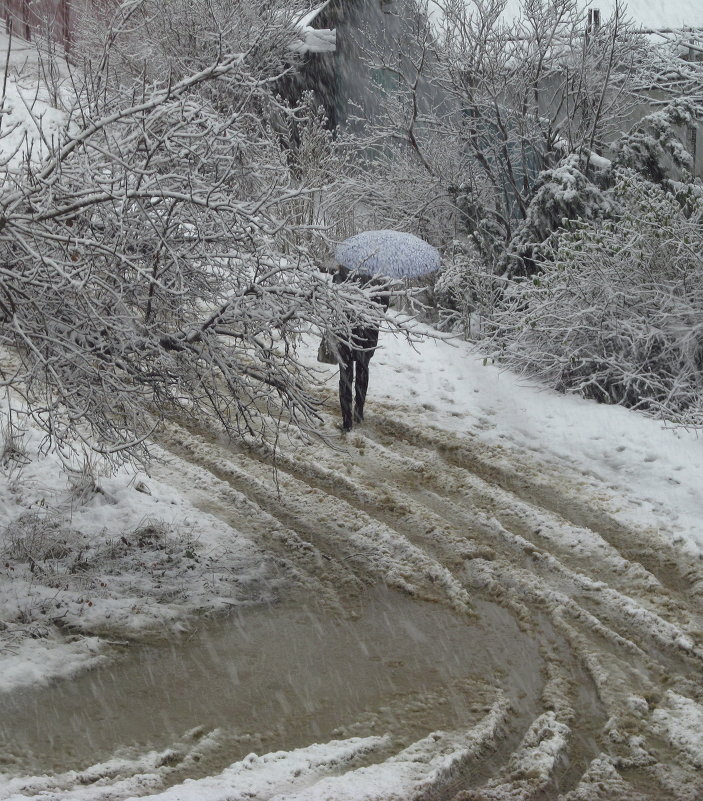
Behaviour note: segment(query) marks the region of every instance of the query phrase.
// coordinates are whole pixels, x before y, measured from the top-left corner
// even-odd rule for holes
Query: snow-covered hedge
[[[702,378],[703,360],[703,203],[690,187],[686,199],[621,168],[610,195],[621,212],[614,218],[582,220],[554,233],[543,248],[537,275],[513,283],[501,309],[496,313],[496,334],[502,354],[510,365],[546,379],[552,386],[606,402],[620,403],[687,424],[703,425]]]

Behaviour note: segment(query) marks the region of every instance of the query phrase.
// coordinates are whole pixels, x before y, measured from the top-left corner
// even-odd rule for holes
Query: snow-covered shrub
[[[6,559],[28,564],[32,573],[57,573],[57,563],[71,555],[73,549],[69,542],[73,535],[59,514],[50,514],[44,511],[27,511],[7,525],[4,531],[0,547],[0,555]]]
[[[693,165],[693,158],[681,140],[683,132],[696,123],[696,115],[692,104],[684,100],[676,100],[661,110],[642,118],[629,133],[620,138],[614,149],[616,164],[634,169],[650,180],[660,182],[667,176],[672,177],[678,171],[686,175]]]
[[[518,229],[507,250],[504,263],[507,276],[530,274],[535,271],[541,245],[556,230],[568,225],[571,220],[598,220],[609,214],[613,208],[609,196],[584,174],[579,158],[575,155],[570,155],[559,166],[541,172],[536,182],[534,195],[528,207],[524,221]]]
[[[67,477],[67,481],[72,502],[78,505],[84,505],[90,502],[95,496],[100,494],[110,501],[109,496],[105,493],[100,483],[100,476],[109,473],[109,463],[99,455],[84,449],[82,457],[77,460],[64,461],[64,467]]]
[[[222,567],[230,553],[219,549],[205,549],[188,523],[176,524],[147,516],[137,527],[86,532],[84,523],[68,522],[62,510],[46,505],[39,509],[26,510],[0,529],[0,648],[27,637],[47,637],[55,627],[85,632],[108,631],[119,636],[135,636],[142,630],[162,631],[172,619],[174,603],[181,603],[186,614],[196,606],[203,610],[222,608],[224,598],[229,600],[241,590],[231,582],[231,571]]]
[[[434,288],[436,304],[440,310],[439,319],[440,327],[459,332],[467,339],[481,337],[484,331],[485,323],[492,315],[500,289],[503,283],[484,262],[474,246],[469,242],[460,242],[456,241],[451,252],[444,253],[443,267],[437,277]]]
[[[552,386],[606,402],[620,403],[691,425],[703,425],[703,234],[703,201],[690,193],[685,206],[671,193],[629,171],[620,171],[612,192],[613,202],[621,208],[617,219],[584,219],[554,233],[545,245],[536,275],[513,283],[501,311],[496,314],[496,334],[501,343],[501,353],[511,365],[546,379]]]

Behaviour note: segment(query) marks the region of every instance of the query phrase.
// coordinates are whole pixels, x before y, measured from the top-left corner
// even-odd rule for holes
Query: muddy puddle
[[[222,730],[222,750],[202,762],[202,775],[251,753],[292,748],[341,737],[391,733],[394,747],[412,742],[433,730],[467,727],[481,719],[501,689],[528,718],[534,712],[526,707],[539,697],[542,681],[540,657],[535,644],[517,627],[508,612],[490,603],[481,603],[479,623],[458,616],[443,606],[419,601],[381,586],[369,591],[353,611],[343,615],[309,602],[243,610],[174,642],[128,648],[115,664],[48,687],[0,697],[0,772],[30,774],[82,769],[120,753],[124,755],[165,748],[196,727]]]

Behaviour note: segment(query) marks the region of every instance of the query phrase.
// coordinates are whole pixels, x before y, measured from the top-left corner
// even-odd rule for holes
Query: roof
[[[323,9],[329,4],[330,0],[325,0],[322,4],[315,6],[295,21],[295,27],[299,38],[291,42],[290,49],[301,53],[318,52],[333,52],[336,48],[336,29],[321,29],[313,27],[312,24]]]
[[[646,29],[661,29],[690,27],[697,28],[703,28],[703,0],[631,0],[619,4],[624,8],[626,16],[632,19],[636,26],[640,26]],[[577,5],[580,11],[584,11],[589,8],[600,9],[603,22],[613,14],[616,4],[616,0],[577,0]],[[515,16],[518,12],[521,4],[520,0],[507,0],[506,9],[506,15]]]

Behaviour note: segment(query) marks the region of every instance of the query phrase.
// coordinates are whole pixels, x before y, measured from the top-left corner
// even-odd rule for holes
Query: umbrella
[[[337,263],[346,268],[366,275],[383,276],[391,278],[412,278],[438,270],[440,266],[440,255],[436,248],[414,235],[392,230],[373,230],[360,233],[349,238],[336,247],[335,256]]]

